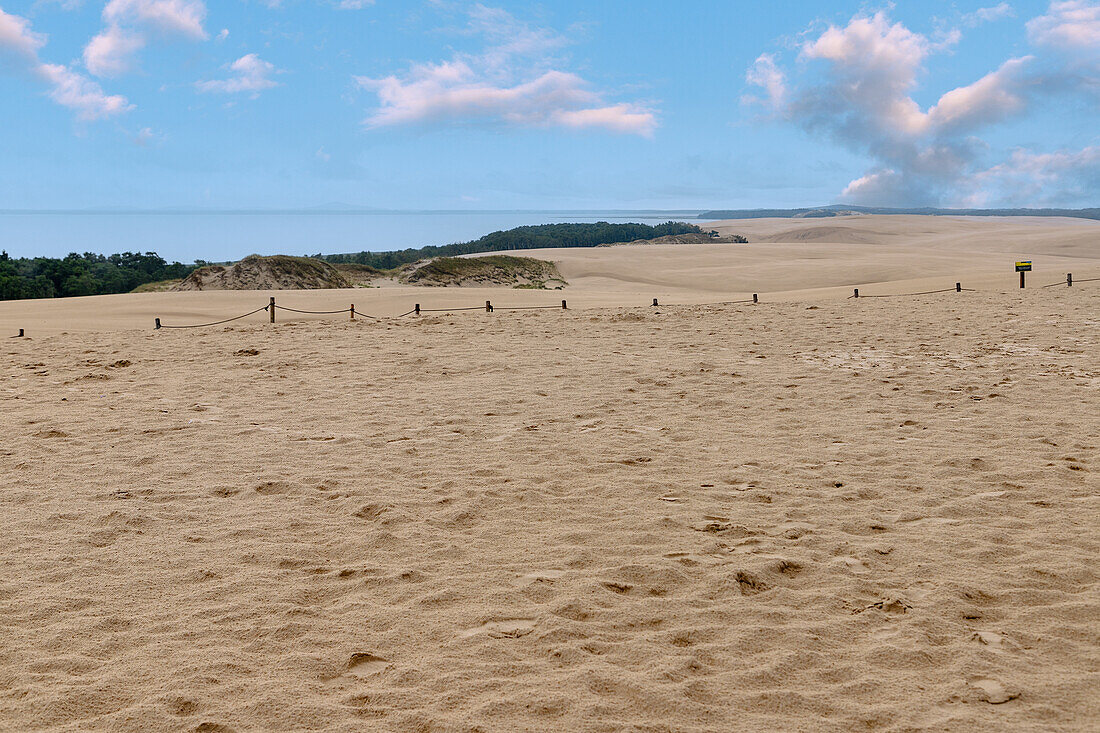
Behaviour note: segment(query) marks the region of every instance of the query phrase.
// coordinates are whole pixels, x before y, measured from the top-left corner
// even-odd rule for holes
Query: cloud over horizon
[[[558,127],[570,129],[594,129],[651,137],[657,125],[656,114],[644,105],[627,102],[611,103],[578,74],[559,70],[549,53],[567,44],[567,39],[547,29],[532,27],[503,10],[476,4],[469,12],[465,34],[482,38],[486,44],[480,53],[456,53],[447,61],[412,64],[404,73],[381,77],[355,76],[357,87],[375,93],[380,106],[364,120],[367,127],[375,128],[400,125],[489,122],[531,127]],[[523,75],[517,69],[532,69]]]
[[[1060,152],[1053,158],[1018,150],[1006,160],[990,164],[988,144],[979,136],[985,128],[1026,116],[1040,94],[1052,93],[1060,87],[1096,85],[1097,69],[1087,63],[1087,55],[1096,51],[1092,36],[1100,40],[1100,6],[1077,0],[1051,3],[1048,13],[1026,24],[1033,44],[1056,44],[1073,62],[1042,63],[1036,54],[1006,59],[994,70],[971,83],[944,92],[935,103],[923,109],[913,98],[929,57],[943,49],[927,37],[891,20],[885,11],[853,17],[845,26],[834,25],[803,42],[798,50],[798,69],[804,72],[794,80],[770,53],[761,54],[746,72],[746,83],[764,90],[764,97],[745,96],[743,101],[764,105],[774,116],[871,158],[874,164],[865,174],[849,182],[839,196],[847,202],[876,205],[978,205],[1013,199],[1003,182],[1020,176],[1012,170],[1034,170],[1042,160],[1047,197],[1072,193],[1072,187],[1056,194],[1060,181],[1072,182],[1078,174],[1074,167],[1096,166],[1095,156]],[[1008,14],[998,5],[984,14],[986,20]],[[821,69],[821,75],[813,78],[807,71]],[[1087,21],[1096,20],[1095,30]]]

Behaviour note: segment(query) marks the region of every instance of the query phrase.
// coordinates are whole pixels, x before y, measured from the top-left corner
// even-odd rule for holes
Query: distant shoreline
[[[363,209],[141,209],[0,209],[0,215],[193,215],[339,215],[362,216],[378,215],[393,216],[470,215],[474,216],[493,215],[552,215],[556,217],[597,218],[605,217],[620,218],[628,217],[649,218],[685,217],[694,219],[700,216],[698,210],[614,210],[610,209],[578,210],[550,210],[528,209],[503,210],[403,210]]]

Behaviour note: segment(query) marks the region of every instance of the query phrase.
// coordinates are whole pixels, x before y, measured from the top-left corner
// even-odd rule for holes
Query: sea
[[[279,254],[302,255],[395,250],[470,241],[492,232],[525,225],[569,222],[660,223],[671,220],[699,223],[699,210],[619,210],[533,211],[258,211],[201,212],[189,211],[148,212],[104,211],[0,211],[0,249],[15,257],[62,257],[71,252],[84,253],[155,252],[170,261],[191,262],[202,260],[213,262],[235,261],[249,254]]]

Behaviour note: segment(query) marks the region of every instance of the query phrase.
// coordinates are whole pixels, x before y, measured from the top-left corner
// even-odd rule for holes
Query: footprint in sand
[[[980,699],[991,704],[1002,704],[1019,697],[1021,693],[1019,689],[1008,686],[996,680],[988,678],[981,678],[970,681],[970,685],[978,691],[978,695]]]
[[[987,647],[996,652],[1010,651],[1014,651],[1018,648],[1002,634],[990,631],[976,631],[971,635],[970,640]]]
[[[542,570],[519,575],[513,581],[516,585],[525,586],[537,583],[545,583],[550,584],[564,576],[567,571],[549,569],[551,570]]]
[[[486,634],[493,638],[518,638],[530,634],[534,629],[537,619],[531,618],[512,618],[492,621],[487,622],[476,627],[468,629],[462,632],[461,637],[468,638],[482,634]]]
[[[382,671],[390,665],[390,661],[368,652],[358,652],[351,655],[347,665],[348,672],[357,676],[372,675]]]

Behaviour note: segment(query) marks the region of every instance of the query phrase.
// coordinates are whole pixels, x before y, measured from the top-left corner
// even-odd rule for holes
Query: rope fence
[[[976,292],[976,290],[968,288],[964,288],[957,282],[953,288],[949,288],[927,291],[899,294],[881,294],[869,295],[865,294],[861,295],[858,288],[854,288],[854,294],[847,299],[867,298],[909,297],[950,292]]]
[[[235,317],[209,323],[185,325],[174,325],[162,324],[160,318],[155,318],[155,328],[158,329],[164,328],[169,329],[184,329],[208,327],[236,321],[263,311],[267,311],[271,305],[268,305]]]
[[[1043,288],[1062,286],[1072,287],[1075,282],[1091,282],[1100,281],[1100,278],[1090,278],[1074,280],[1071,272],[1067,274],[1065,282],[1058,282],[1040,286]]]
[[[309,310],[293,308],[276,304],[275,298],[271,297],[267,305],[237,316],[212,322],[196,324],[164,324],[159,317],[155,319],[155,329],[188,329],[209,327],[237,321],[264,311],[268,312],[270,323],[276,323],[276,311],[313,315],[331,315],[349,313],[352,321],[358,316],[375,320],[383,320],[379,317],[359,312],[352,303],[349,308],[333,310]],[[442,313],[482,310],[489,314],[497,310],[506,311],[537,310],[568,310],[567,301],[562,300],[560,305],[522,306],[494,306],[488,299],[483,306],[466,306],[450,308],[422,308],[420,304],[415,304],[413,308],[393,318],[403,318],[413,315],[418,316],[424,313]],[[892,294],[861,294],[858,288],[853,289],[853,294],[847,299],[909,297],[957,292],[979,292],[972,288],[964,288],[960,282],[956,282],[954,287],[920,292]],[[1100,277],[1074,280],[1071,273],[1067,273],[1066,280],[1041,286],[1043,288],[1062,286],[1072,287],[1075,283],[1100,282]],[[696,304],[691,305],[720,305],[759,304],[759,294],[755,293],[748,299]],[[653,298],[650,307],[659,307],[659,299]],[[19,335],[13,338],[23,337],[24,333],[21,328]]]

